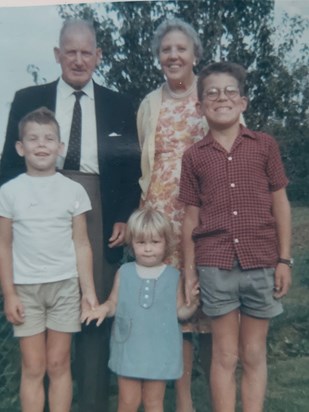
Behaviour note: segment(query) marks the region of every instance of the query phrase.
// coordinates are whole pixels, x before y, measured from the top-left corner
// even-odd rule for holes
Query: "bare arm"
[[[182,250],[184,262],[185,289],[186,303],[190,305],[191,298],[191,293],[198,283],[198,277],[196,272],[195,263],[195,257],[194,242],[192,238],[192,232],[194,228],[198,225],[199,219],[199,208],[195,206],[187,205],[185,209],[185,214],[183,222],[182,231]]]
[[[93,271],[92,252],[87,232],[86,216],[84,213],[73,217],[73,232],[72,236],[76,253],[78,274],[79,274],[79,279],[82,295],[82,312],[86,308],[94,308],[98,303],[95,291],[93,276]]]
[[[272,203],[273,213],[276,223],[277,235],[279,247],[279,257],[286,259],[290,259],[291,241],[291,211],[289,202],[286,194],[286,190],[284,188],[272,193]],[[281,298],[282,296],[286,295],[291,284],[291,270],[286,264],[278,263],[275,272],[275,287],[276,291],[274,295],[277,298]]]
[[[16,292],[13,280],[13,271],[12,248],[12,222],[10,218],[0,217],[0,277],[3,295],[4,295],[4,310],[8,321],[16,325],[20,324],[24,322],[24,308]]]
[[[94,309],[89,309],[82,314],[81,321],[86,323],[87,326],[93,320],[97,319],[96,325],[99,326],[103,321],[107,317],[111,317],[115,315],[118,300],[119,282],[119,273],[117,272],[115,276],[113,287],[108,299],[105,302]]]

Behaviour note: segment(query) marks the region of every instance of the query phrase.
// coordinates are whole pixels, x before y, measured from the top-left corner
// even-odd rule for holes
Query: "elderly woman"
[[[153,91],[146,96],[139,107],[137,120],[139,138],[142,151],[142,175],[140,182],[142,193],[142,205],[155,207],[166,214],[173,223],[177,239],[177,246],[175,252],[167,263],[182,269],[181,242],[181,229],[184,212],[184,205],[178,201],[179,182],[182,156],[185,150],[204,136],[208,128],[205,120],[198,115],[195,106],[197,101],[196,78],[193,69],[202,56],[202,46],[199,38],[193,27],[179,19],[175,19],[163,21],[156,30],[153,40],[153,53],[158,59],[166,80],[158,89]],[[192,346],[192,332],[198,332],[200,339],[200,351],[201,359],[208,381],[211,346],[210,332],[208,320],[205,315],[199,314],[195,320],[183,326],[184,346],[184,375],[176,384],[176,412],[193,412],[191,393],[191,377],[193,353]]]

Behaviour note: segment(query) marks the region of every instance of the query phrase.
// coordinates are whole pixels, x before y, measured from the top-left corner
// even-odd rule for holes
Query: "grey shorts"
[[[202,309],[208,316],[213,317],[224,315],[236,309],[249,316],[266,319],[279,315],[283,310],[281,302],[273,297],[274,287],[274,268],[263,268],[246,270],[242,270],[237,261],[234,264],[232,270],[225,270],[214,267],[202,266],[198,266],[199,279],[201,291]]]
[[[78,278],[71,278],[65,280],[54,282],[40,284],[22,285],[15,285],[17,293],[24,307],[25,317],[24,323],[20,325],[13,325],[14,336],[19,337],[33,336],[49,329],[61,332],[73,333],[81,330],[80,313],[80,295]]]

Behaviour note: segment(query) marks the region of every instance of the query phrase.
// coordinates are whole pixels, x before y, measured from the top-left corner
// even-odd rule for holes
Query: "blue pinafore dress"
[[[177,316],[177,292],[179,277],[179,272],[173,266],[167,266],[157,279],[142,279],[137,272],[135,262],[123,264],[119,270],[119,289],[118,302],[112,329],[110,351],[109,367],[112,371],[121,376],[141,379],[164,380],[174,380],[180,378],[183,372],[182,349],[182,335]]]

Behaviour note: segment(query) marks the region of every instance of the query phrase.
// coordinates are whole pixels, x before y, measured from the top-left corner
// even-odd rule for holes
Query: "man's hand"
[[[124,244],[125,240],[126,227],[126,223],[120,222],[116,222],[113,227],[113,230],[112,235],[109,239],[109,247],[112,248],[117,246],[121,246]]]

